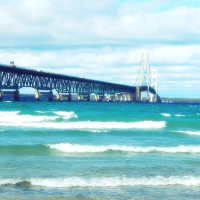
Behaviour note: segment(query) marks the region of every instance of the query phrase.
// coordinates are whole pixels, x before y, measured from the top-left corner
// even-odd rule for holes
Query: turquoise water
[[[200,199],[200,122],[200,105],[194,104],[170,104],[107,102],[8,102],[0,102],[0,199],[149,199]]]

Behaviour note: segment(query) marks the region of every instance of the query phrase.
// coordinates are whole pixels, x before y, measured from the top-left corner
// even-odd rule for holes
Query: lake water
[[[0,103],[0,199],[127,199],[200,199],[200,104],[170,104],[106,102],[16,102],[4,101]]]

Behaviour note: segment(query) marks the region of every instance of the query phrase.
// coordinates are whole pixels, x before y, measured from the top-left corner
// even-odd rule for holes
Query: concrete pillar
[[[114,95],[110,95],[109,97],[109,101],[114,101],[115,100],[115,96]]]
[[[78,94],[78,96],[77,100],[80,101],[82,100],[82,96]]]
[[[90,95],[88,94],[86,95],[81,95],[81,101],[83,99],[87,101],[90,101]]]
[[[14,92],[14,101],[19,101],[19,91],[17,90],[15,91]]]
[[[3,94],[1,90],[0,93],[0,101],[2,101]]]
[[[104,99],[104,95],[97,95],[97,101],[102,101]]]
[[[128,97],[127,94],[123,94],[122,97],[123,101],[128,101]]]
[[[68,101],[71,101],[72,100],[72,96],[69,92],[68,97]]]
[[[141,96],[140,87],[136,87],[136,101],[141,102]]]
[[[146,102],[149,102],[150,100],[149,90],[149,86],[148,85],[148,90],[146,92]]]
[[[49,93],[49,101],[53,101],[53,94],[52,89]]]
[[[157,102],[157,94],[152,94],[151,97],[151,102]]]
[[[61,100],[62,96],[59,94],[56,95],[56,100],[59,101]]]
[[[135,99],[135,94],[133,93],[126,93],[126,100],[129,101],[134,101]]]
[[[116,95],[115,93],[116,101],[122,101],[123,99],[123,98],[122,94],[118,93]]]
[[[90,101],[90,95],[87,96],[87,101]]]
[[[105,98],[106,101],[111,101],[111,99],[112,99],[110,95],[106,95]]]
[[[35,97],[36,101],[39,101],[40,95],[39,91],[36,91]]]

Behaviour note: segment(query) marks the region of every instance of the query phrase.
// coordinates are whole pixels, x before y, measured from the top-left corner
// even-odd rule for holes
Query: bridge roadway
[[[97,100],[103,100],[104,96],[110,97],[106,100],[114,100],[137,101],[141,101],[141,93],[147,91],[151,92],[155,97],[154,102],[157,102],[159,98],[154,89],[155,88],[144,86],[137,86],[139,87],[112,83],[101,81],[82,78],[59,74],[42,71],[40,71],[33,69],[29,69],[18,67],[14,65],[8,65],[0,64],[0,100],[2,100],[3,93],[4,94],[13,92],[15,102],[19,100],[19,89],[25,87],[31,87],[36,89],[36,99],[40,99],[40,93],[44,93],[43,91],[49,90],[49,100],[53,100],[53,94],[52,90],[56,90],[57,94],[57,99],[60,100],[62,94],[68,95],[68,100],[71,100],[71,94],[78,94],[79,99],[86,98],[89,100],[89,96],[92,94],[96,95]]]

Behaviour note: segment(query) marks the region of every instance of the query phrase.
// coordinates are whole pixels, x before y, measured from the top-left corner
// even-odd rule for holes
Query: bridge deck
[[[136,86],[132,86],[113,83],[102,81],[83,78],[54,73],[43,71],[39,71],[34,69],[30,69],[9,65],[0,64],[0,89],[12,89],[17,90],[23,87],[32,87],[38,90],[50,90],[50,91],[55,89],[58,93],[75,93],[84,95],[88,95],[92,93],[100,95],[110,94],[111,95],[119,93],[128,93],[133,96],[136,95]],[[149,91],[153,94],[156,94],[154,88],[145,86],[139,86],[139,92]]]

